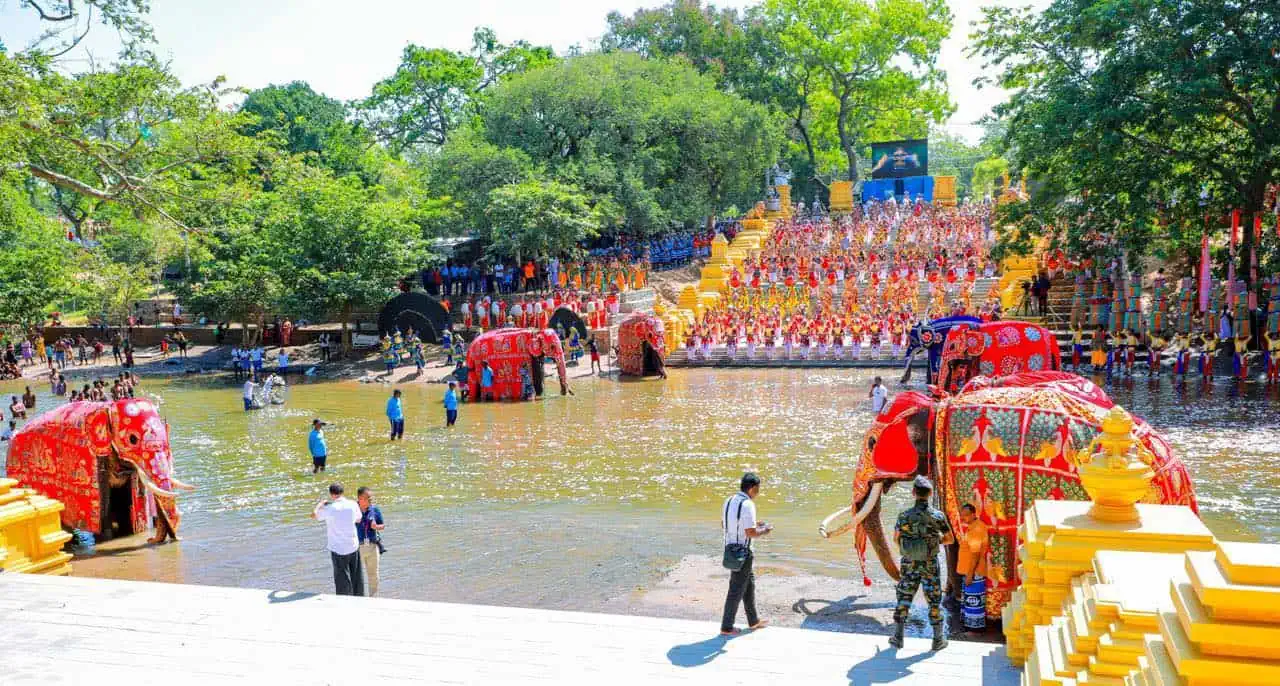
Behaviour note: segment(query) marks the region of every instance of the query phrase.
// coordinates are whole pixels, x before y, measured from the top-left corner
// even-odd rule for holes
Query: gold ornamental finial
[[[1151,467],[1155,456],[1141,443],[1134,430],[1135,424],[1131,416],[1119,406],[1114,406],[1103,419],[1101,433],[1095,437],[1086,450],[1076,454],[1081,483],[1095,504],[1089,513],[1095,518],[1103,521],[1126,522],[1139,520],[1136,504],[1146,492],[1155,474]]]

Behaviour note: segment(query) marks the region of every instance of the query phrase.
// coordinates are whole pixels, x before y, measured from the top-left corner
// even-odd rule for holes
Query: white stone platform
[[[953,641],[947,650],[930,654],[926,639],[908,639],[904,651],[888,650],[885,637],[772,627],[726,641],[718,637],[716,623],[641,617],[323,595],[290,592],[0,573],[0,684],[231,684],[382,684],[408,682],[452,684],[582,683],[605,684],[653,683],[805,685],[837,684],[974,685],[1015,686],[1020,672],[1010,667],[1002,646]]]

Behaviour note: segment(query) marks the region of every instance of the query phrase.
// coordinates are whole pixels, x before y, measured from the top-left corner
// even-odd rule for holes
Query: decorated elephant
[[[7,473],[43,495],[63,502],[62,521],[65,526],[88,531],[103,540],[146,530],[149,511],[154,511],[156,531],[153,543],[163,542],[168,536],[176,540],[180,520],[175,489],[192,489],[175,478],[167,425],[151,402],[144,399],[128,399],[109,402],[77,401],[55,408],[33,419],[16,433],[8,450]]]
[[[1035,500],[1087,500],[1072,456],[1087,449],[1114,404],[1100,388],[1084,378],[1061,372],[1029,372],[996,379],[981,377],[970,382],[959,394],[933,397],[917,392],[900,393],[875,419],[854,472],[851,504],[826,518],[818,530],[826,538],[854,529],[855,551],[866,580],[866,549],[868,541],[888,574],[896,580],[900,572],[882,525],[880,510],[883,494],[899,481],[925,474],[935,480],[937,500],[957,534],[965,533],[958,509],[965,503],[973,504],[990,533],[991,551],[988,579],[987,614],[995,618],[1017,586],[1017,531],[1026,510]],[[1155,476],[1144,502],[1185,505],[1198,510],[1193,487],[1187,470],[1163,437],[1135,416],[1135,432],[1142,446],[1151,451]],[[853,520],[832,531],[833,522],[850,512]],[[954,548],[948,553],[954,567]]]
[[[997,321],[977,324],[959,324],[952,327],[947,334],[943,346],[936,382],[944,392],[955,393],[969,380],[978,376],[999,377],[1026,371],[1054,371],[1062,369],[1061,356],[1057,340],[1052,332],[1038,325],[1020,321]]]
[[[618,333],[618,364],[622,374],[634,376],[647,376],[662,375],[666,356],[665,327],[662,321],[651,315],[641,312],[634,312],[620,323]]]
[[[976,316],[958,315],[917,323],[909,332],[907,349],[905,355],[905,367],[901,382],[905,384],[910,380],[912,372],[912,364],[916,355],[923,351],[927,353],[926,379],[928,384],[937,383],[944,343],[948,333],[953,328],[960,325],[979,325],[983,321]]]
[[[466,358],[469,391],[471,399],[480,400],[482,364],[488,362],[493,373],[493,395],[495,400],[522,400],[524,384],[520,372],[522,367],[528,370],[536,395],[542,395],[544,375],[543,359],[548,356],[555,359],[562,395],[568,393],[568,379],[563,348],[556,332],[550,329],[534,329],[502,328],[488,331],[476,337],[468,347]]]

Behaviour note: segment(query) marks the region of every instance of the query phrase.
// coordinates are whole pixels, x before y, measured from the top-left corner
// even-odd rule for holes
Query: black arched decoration
[[[379,335],[392,333],[397,327],[404,333],[410,326],[425,342],[438,343],[442,332],[450,327],[451,323],[450,315],[437,300],[421,292],[410,292],[398,295],[390,300],[380,311],[378,321]]]
[[[588,337],[588,330],[583,319],[577,314],[567,307],[560,307],[555,310],[550,319],[548,324],[548,328],[555,330],[558,324],[562,327],[566,336],[571,329],[577,329],[580,337],[584,345]]]

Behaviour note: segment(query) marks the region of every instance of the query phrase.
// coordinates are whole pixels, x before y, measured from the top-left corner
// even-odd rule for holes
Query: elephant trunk
[[[912,375],[914,358],[920,349],[912,348],[907,351],[905,367],[903,375],[900,380],[900,383],[904,384],[908,383]]]
[[[889,546],[881,520],[881,508],[880,501],[878,498],[872,510],[863,523],[870,543],[887,574],[895,581],[900,580],[900,571],[894,555]]]

